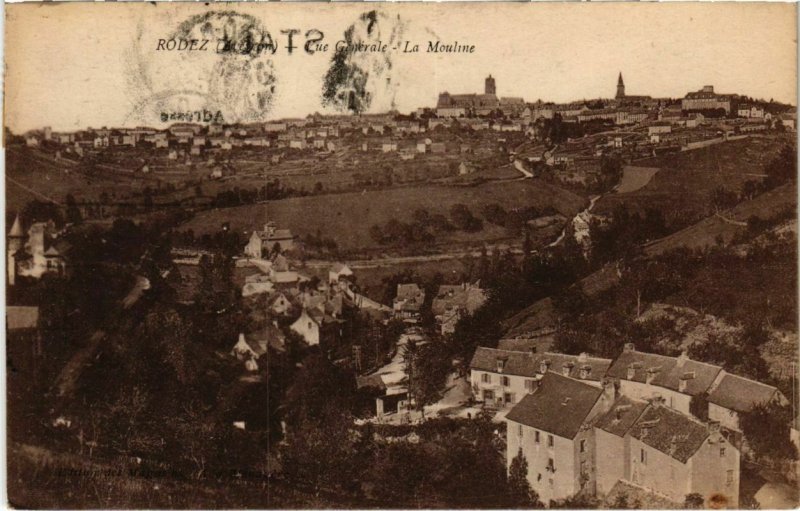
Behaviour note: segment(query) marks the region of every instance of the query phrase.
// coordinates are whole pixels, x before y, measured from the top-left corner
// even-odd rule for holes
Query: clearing
[[[630,166],[624,166],[623,175],[620,184],[616,190],[618,194],[633,192],[642,188],[649,183],[652,178],[660,169],[656,167],[650,167]]]
[[[198,213],[195,218],[183,225],[181,229],[192,229],[196,236],[219,231],[223,222],[230,222],[230,228],[247,237],[256,229],[260,229],[267,220],[275,221],[278,226],[291,229],[295,235],[319,234],[336,241],[340,250],[386,249],[370,237],[369,230],[372,225],[383,225],[393,219],[409,222],[415,209],[426,209],[432,214],[440,213],[449,216],[449,209],[456,204],[466,204],[475,216],[480,217],[482,208],[487,204],[498,203],[508,210],[532,206],[542,209],[552,207],[564,216],[570,218],[584,207],[586,200],[577,194],[540,181],[527,180],[523,181],[502,181],[486,183],[476,186],[444,186],[432,185],[292,198],[266,203],[219,209]],[[473,233],[457,231],[441,235],[432,245],[447,243],[450,248],[453,243],[481,243],[510,239],[507,230],[484,221],[483,230]]]

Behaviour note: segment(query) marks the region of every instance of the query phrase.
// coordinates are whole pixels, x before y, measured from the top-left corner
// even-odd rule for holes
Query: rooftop
[[[39,315],[39,308],[34,306],[6,306],[7,328],[10,331],[25,329],[32,329],[37,327]]]
[[[687,462],[701,446],[710,434],[707,426],[681,413],[662,405],[654,405],[650,404],[630,429],[630,434],[647,445],[683,463]]]
[[[520,376],[535,377],[550,371],[573,378],[599,381],[606,373],[611,363],[610,359],[592,357],[585,354],[577,355],[570,355],[550,352],[538,353],[479,347],[475,352],[470,365],[471,369],[498,372],[497,361],[500,358],[505,360],[502,374],[506,374]],[[580,378],[583,374],[584,378]]]
[[[717,385],[709,392],[708,401],[722,407],[739,412],[746,412],[751,410],[755,404],[770,402],[776,395],[778,391],[775,387],[742,377],[731,374],[725,373]]]
[[[612,364],[608,371],[608,376],[623,380],[627,380],[646,383],[649,373],[652,379],[651,384],[695,396],[707,391],[721,371],[720,367],[714,365],[692,360],[685,356],[673,357],[650,353],[639,352],[634,349],[626,348]],[[686,382],[684,390],[680,391],[680,382],[683,378]],[[634,372],[629,378],[629,370]]]
[[[549,371],[542,379],[538,388],[533,394],[528,394],[507,414],[506,419],[515,422],[568,439],[573,439],[584,422],[602,393],[602,389]]]
[[[645,401],[634,400],[622,395],[614,404],[611,410],[599,418],[595,425],[598,428],[620,437],[624,436],[638,419],[649,404]]]

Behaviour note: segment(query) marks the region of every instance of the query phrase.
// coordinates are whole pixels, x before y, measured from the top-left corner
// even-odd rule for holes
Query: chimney
[[[651,384],[654,380],[660,369],[661,368],[655,367],[647,368],[646,381],[647,384]]]
[[[655,409],[659,408],[664,404],[665,400],[662,396],[659,395],[655,395],[648,400],[651,406]]]
[[[543,374],[547,372],[550,362],[547,360],[542,360],[540,363],[540,368],[539,372]]]
[[[630,352],[634,352],[636,351],[634,343],[625,343],[624,345],[623,352],[626,353]]]
[[[673,435],[670,440],[670,444],[669,451],[671,455],[675,453],[677,449],[677,444],[678,444],[676,435]]]
[[[689,359],[687,350],[683,350],[679,356],[677,358],[677,367],[683,367],[688,359]]]
[[[569,376],[571,371],[574,366],[574,362],[565,362],[562,367],[562,375],[565,376]]]
[[[720,432],[720,425],[719,421],[715,421],[709,420],[707,424],[708,432],[711,434],[715,434]]]
[[[679,391],[685,393],[688,385],[688,381],[695,378],[695,372],[686,372],[680,377],[679,384]]]
[[[615,384],[613,380],[609,378],[604,378],[602,382],[602,386],[604,405],[603,409],[606,411],[610,409],[613,405],[617,397],[617,393]]]
[[[579,378],[583,380],[587,379],[589,376],[591,372],[591,366],[587,365],[583,365],[580,369]]]

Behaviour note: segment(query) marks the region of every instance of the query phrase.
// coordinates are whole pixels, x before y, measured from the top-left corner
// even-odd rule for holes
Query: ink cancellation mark
[[[275,43],[270,33],[256,17],[230,10],[210,12],[193,16],[180,23],[176,30],[166,37],[157,39],[154,52],[151,38],[149,45],[141,30],[134,45],[134,55],[130,60],[135,92],[139,98],[128,117],[143,122],[169,122],[182,118],[202,122],[256,122],[265,120],[273,107],[278,78],[269,50]],[[183,87],[174,88],[176,77]],[[256,58],[266,54],[266,58]]]

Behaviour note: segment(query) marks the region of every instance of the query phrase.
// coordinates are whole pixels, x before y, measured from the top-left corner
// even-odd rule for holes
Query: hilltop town
[[[46,507],[131,507],[718,508],[795,507],[798,501],[797,336],[796,107],[704,85],[679,99],[631,95],[620,72],[606,97],[562,103],[503,96],[500,78],[488,75],[481,93],[441,92],[434,103],[406,113],[321,115],[248,124],[225,124],[215,112],[186,112],[191,120],[154,127],[102,127],[62,133],[46,127],[22,133],[5,132],[9,480],[24,481],[8,489],[11,505]]]

